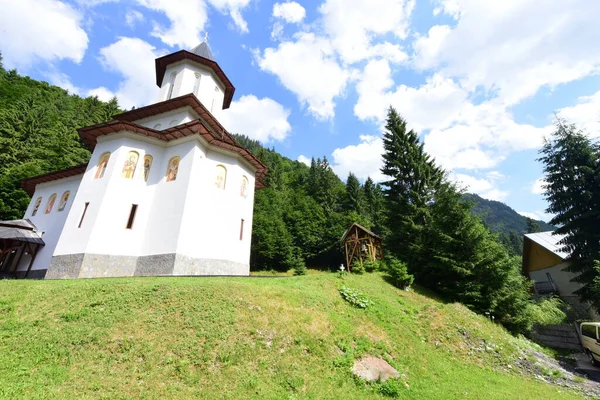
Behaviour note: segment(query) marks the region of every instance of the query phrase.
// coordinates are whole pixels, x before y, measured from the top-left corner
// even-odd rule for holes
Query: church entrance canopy
[[[0,277],[16,277],[20,276],[27,277],[39,250],[45,244],[33,223],[29,220],[16,220],[12,221],[0,221]],[[26,263],[27,267],[26,271],[20,271],[19,267],[22,262]]]

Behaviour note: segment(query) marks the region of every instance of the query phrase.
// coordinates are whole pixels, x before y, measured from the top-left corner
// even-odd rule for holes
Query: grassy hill
[[[456,304],[447,304],[414,291],[397,290],[376,274],[340,278],[333,273],[288,278],[143,278],[64,281],[0,281],[0,398],[104,398],[117,399],[140,398],[325,399],[370,399],[385,398],[382,393],[398,392],[401,398],[418,399],[487,398],[562,399],[579,398],[577,394],[526,375],[519,366],[527,357],[526,352],[532,345],[525,340],[512,337],[502,328]],[[399,380],[385,386],[365,383],[353,378],[351,367],[355,359],[367,354],[383,357],[403,375]],[[342,284],[363,291],[374,304],[365,310],[354,308],[342,299],[337,289]],[[559,375],[546,370],[548,376]]]

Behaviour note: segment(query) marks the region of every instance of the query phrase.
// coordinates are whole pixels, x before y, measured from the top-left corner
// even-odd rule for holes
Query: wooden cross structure
[[[341,238],[344,243],[347,269],[350,273],[353,265],[357,262],[361,264],[367,260],[374,261],[383,259],[382,240],[379,236],[360,225],[355,222],[345,233]]]

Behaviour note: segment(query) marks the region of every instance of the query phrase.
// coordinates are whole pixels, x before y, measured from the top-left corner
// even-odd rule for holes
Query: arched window
[[[175,72],[173,72],[170,77],[169,92],[168,90],[167,100],[171,98],[173,94],[175,83],[175,81],[177,73]]]
[[[168,182],[175,181],[177,176],[179,164],[180,162],[180,157],[176,156],[172,158],[169,161],[166,177],[166,181]]]
[[[122,177],[126,179],[133,179],[139,157],[139,153],[138,153],[134,151],[130,151],[128,154],[127,158],[125,161],[122,172]]]
[[[97,168],[95,176],[95,179],[101,179],[103,176],[107,167],[108,162],[110,157],[110,152],[106,152],[101,155]]]
[[[35,216],[37,213],[42,202],[42,197],[38,197],[35,203],[34,208],[32,212],[32,216]]]
[[[196,96],[198,96],[199,92],[199,88],[201,77],[201,73],[197,72],[195,74],[195,80],[194,84],[193,91],[192,93]]]
[[[227,172],[225,167],[222,165],[218,165],[216,168],[216,173],[215,186],[220,189],[225,190]]]
[[[45,214],[49,214],[52,210],[54,206],[57,196],[57,194],[55,193],[51,195],[49,199],[45,210]]]
[[[244,199],[248,197],[248,192],[249,182],[247,177],[245,176],[242,177],[242,182],[240,188],[240,196],[244,198]]]
[[[177,125],[178,124],[178,120],[172,120],[169,125],[169,127],[173,127]]]
[[[158,130],[162,129],[161,128],[161,124],[159,123],[160,124],[156,124],[153,128],[153,129]]]
[[[70,196],[70,191],[65,191],[61,197],[60,204],[59,202],[58,212],[62,212],[65,208]]]
[[[150,155],[146,155],[144,158],[144,179],[147,183],[148,179],[150,170],[152,165],[153,159],[154,158]]]

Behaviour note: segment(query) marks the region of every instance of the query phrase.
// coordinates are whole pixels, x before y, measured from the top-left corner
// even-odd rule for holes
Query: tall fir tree
[[[592,302],[600,312],[600,298],[594,295],[591,285],[599,276],[599,271],[593,267],[600,257],[600,147],[574,125],[570,125],[559,119],[555,124],[555,131],[540,151],[546,180],[545,195],[550,205],[546,211],[556,216],[549,222],[559,227],[556,232],[567,236],[560,242],[570,254],[568,271],[578,274],[573,280],[586,286],[576,292],[582,300]]]
[[[359,214],[363,215],[363,194],[361,185],[357,177],[350,171],[346,183],[346,189],[344,205],[347,211],[353,211]]]
[[[425,226],[430,222],[429,211],[429,205],[433,200],[435,192],[440,186],[444,178],[444,171],[439,168],[425,151],[416,133],[412,130],[408,130],[406,121],[400,116],[394,108],[389,107],[385,130],[383,137],[384,148],[382,173],[388,178],[382,183],[387,205],[387,227],[390,232],[386,239],[387,243],[387,249],[408,264],[409,269],[413,272],[422,264],[423,255],[426,251],[423,245]]]
[[[531,218],[527,217],[526,223],[527,225],[527,233],[536,233],[541,231],[541,229],[539,225],[536,221]]]

